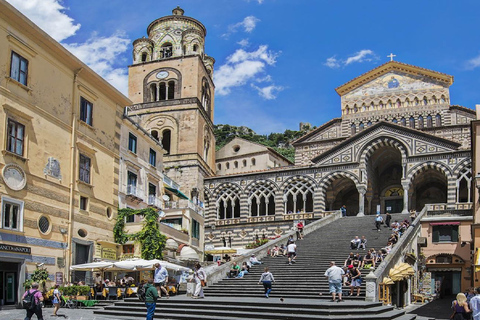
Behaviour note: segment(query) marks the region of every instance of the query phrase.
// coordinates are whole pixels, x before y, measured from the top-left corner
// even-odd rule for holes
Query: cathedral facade
[[[453,84],[453,76],[395,61],[390,61],[350,81],[336,89],[341,98],[341,117],[333,119],[295,141],[295,166],[234,175],[212,177],[205,179],[206,220],[205,244],[222,245],[227,238],[236,246],[240,247],[259,237],[273,237],[290,231],[295,220],[313,221],[346,204],[348,215],[369,215],[377,212],[407,213],[411,210],[419,211],[427,204],[445,204],[453,207],[462,203],[471,203],[471,184],[470,123],[475,117],[474,110],[450,104],[449,86]]]

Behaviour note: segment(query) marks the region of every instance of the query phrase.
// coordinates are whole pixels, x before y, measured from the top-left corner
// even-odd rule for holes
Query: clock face
[[[24,188],[26,184],[26,179],[24,171],[19,167],[15,165],[11,164],[4,166],[3,173],[3,178],[5,182],[6,185],[11,189],[16,191],[20,190]]]
[[[167,77],[168,77],[169,73],[166,71],[159,71],[161,72],[157,73],[156,77],[159,79],[163,79]]]

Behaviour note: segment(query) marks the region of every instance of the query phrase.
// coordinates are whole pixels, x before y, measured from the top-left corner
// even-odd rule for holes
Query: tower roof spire
[[[178,6],[172,10],[172,14],[174,15],[178,15],[183,16],[184,14],[184,10],[182,9]]]

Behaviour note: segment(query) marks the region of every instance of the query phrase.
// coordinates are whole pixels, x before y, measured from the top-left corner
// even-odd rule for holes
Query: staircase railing
[[[293,230],[274,240],[267,241],[267,243],[244,254],[236,257],[231,260],[231,262],[237,262],[238,265],[242,265],[243,262],[249,261],[250,256],[253,254],[260,260],[267,255],[268,250],[273,248],[276,245],[280,246],[283,242],[284,245],[290,235],[295,235],[296,231]],[[315,221],[304,226],[303,231],[305,235],[310,233],[342,217],[340,210],[336,211],[324,212],[324,218]],[[216,283],[225,278],[231,267],[231,263],[226,263],[219,266],[215,266],[206,270],[208,284]]]
[[[399,239],[397,243],[376,270],[372,271],[365,277],[366,283],[366,301],[375,302],[379,301],[379,284],[383,281],[384,277],[388,277],[390,269],[394,267],[397,263],[402,262],[405,254],[410,252],[411,248],[413,248],[411,244],[417,240],[421,229],[421,225],[420,221],[427,211],[428,206],[425,206],[421,212],[417,216],[413,223]],[[405,219],[410,216],[405,215]]]

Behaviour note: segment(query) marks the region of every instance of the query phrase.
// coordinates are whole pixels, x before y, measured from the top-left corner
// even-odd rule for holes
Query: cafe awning
[[[460,225],[460,222],[450,221],[448,222],[434,222],[429,224],[433,226],[444,225]]]
[[[189,198],[183,193],[179,190],[165,185],[165,189],[166,189],[174,194],[180,198],[188,200]]]

